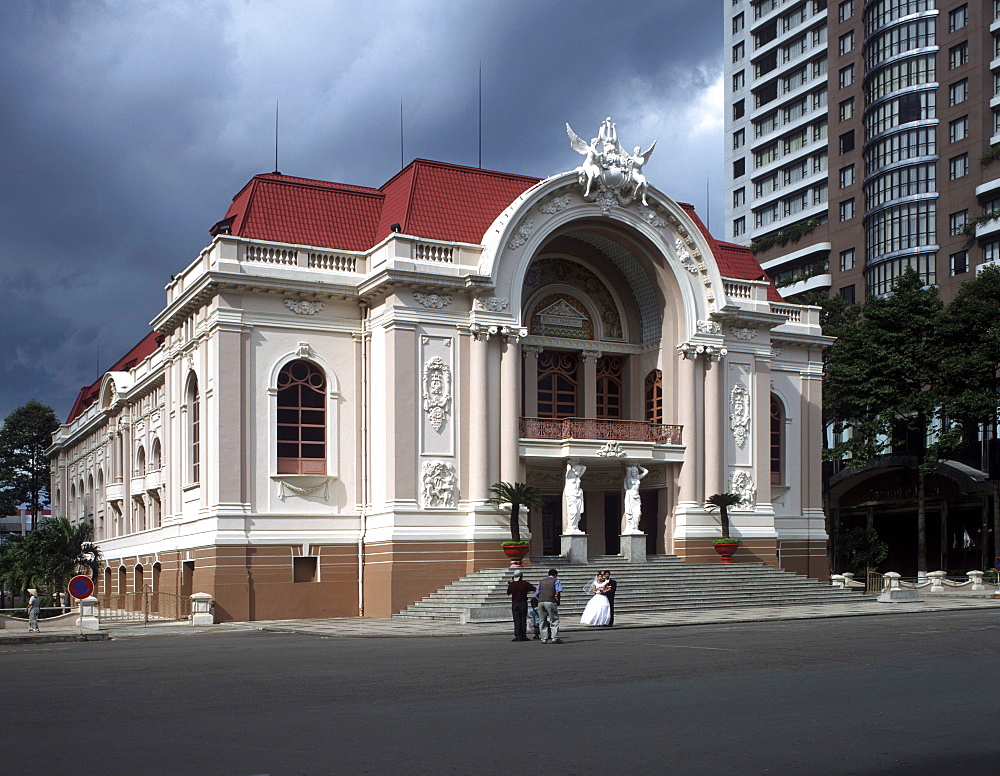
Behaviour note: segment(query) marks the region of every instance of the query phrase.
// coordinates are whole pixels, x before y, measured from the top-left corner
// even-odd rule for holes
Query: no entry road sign
[[[68,591],[71,596],[78,600],[82,600],[91,596],[94,591],[94,583],[90,578],[84,575],[77,575],[70,580],[68,586]]]

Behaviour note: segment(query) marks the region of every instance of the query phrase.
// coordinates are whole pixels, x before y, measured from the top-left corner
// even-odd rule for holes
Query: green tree
[[[824,381],[824,405],[832,420],[833,430],[845,435],[825,451],[826,457],[838,460],[849,459],[849,465],[860,468],[880,457],[900,449],[918,458],[918,572],[927,572],[925,476],[940,453],[937,448],[924,443],[929,429],[940,429],[940,397],[936,389],[941,352],[939,329],[943,307],[935,288],[925,287],[917,274],[910,269],[896,281],[889,295],[869,299],[863,310],[863,316],[855,322],[845,321],[837,328],[838,340],[830,349]]]
[[[728,514],[729,507],[736,506],[743,500],[739,494],[729,492],[724,493],[713,494],[706,499],[706,503],[709,508],[717,507],[720,511],[720,520],[722,535],[722,539],[730,539],[730,522]]]
[[[51,444],[51,435],[58,428],[59,423],[52,408],[35,400],[31,400],[13,411],[6,417],[0,434],[0,506],[9,507],[27,503],[36,527],[39,512],[48,504],[50,471],[49,462],[44,452]]]
[[[541,491],[537,487],[521,482],[508,483],[504,482],[497,482],[490,487],[490,492],[495,495],[485,502],[498,508],[504,504],[510,504],[511,508],[509,521],[512,541],[521,541],[519,514],[521,506],[538,507],[542,505]]]
[[[845,533],[841,541],[841,548],[854,572],[867,574],[877,569],[878,565],[888,557],[888,545],[880,539],[874,528],[858,526]]]
[[[45,518],[37,529],[24,536],[15,536],[0,546],[0,586],[14,594],[20,593],[29,588],[48,588],[51,593],[58,593],[64,591],[70,578],[82,569],[88,569],[92,578],[96,581],[102,557],[99,547],[93,543],[93,526],[89,523],[73,524],[65,518]]]
[[[946,417],[947,424],[935,451],[940,457],[944,457],[968,439],[975,439],[982,428],[987,430],[986,438],[996,439],[1000,419],[997,414],[1000,401],[1000,269],[991,266],[962,284],[957,295],[946,307],[939,326],[939,337],[942,343],[936,392]],[[1000,556],[1000,482],[993,476],[994,556]],[[984,461],[983,469],[989,471],[991,467]]]

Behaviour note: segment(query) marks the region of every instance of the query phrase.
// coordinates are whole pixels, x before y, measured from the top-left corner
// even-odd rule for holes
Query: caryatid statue
[[[584,496],[582,486],[582,477],[587,467],[581,464],[568,463],[566,469],[564,489],[564,499],[566,508],[567,522],[566,534],[581,534],[582,532],[579,528],[580,519],[584,510]]]
[[[625,497],[624,495],[625,534],[640,534],[639,524],[641,516],[641,501],[639,493],[640,480],[648,474],[648,470],[638,465],[627,466],[624,482]]]

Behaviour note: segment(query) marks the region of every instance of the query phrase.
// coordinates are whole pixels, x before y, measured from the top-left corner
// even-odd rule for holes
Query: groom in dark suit
[[[610,588],[605,594],[608,599],[610,610],[610,618],[607,626],[609,627],[614,624],[614,608],[615,596],[617,585],[617,581],[612,579],[610,570],[606,570],[602,572],[605,582]]]

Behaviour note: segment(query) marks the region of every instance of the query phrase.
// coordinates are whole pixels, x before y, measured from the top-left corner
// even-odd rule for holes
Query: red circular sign
[[[76,575],[68,582],[68,591],[71,596],[78,600],[82,600],[91,596],[94,591],[94,584],[90,577],[83,575]]]

